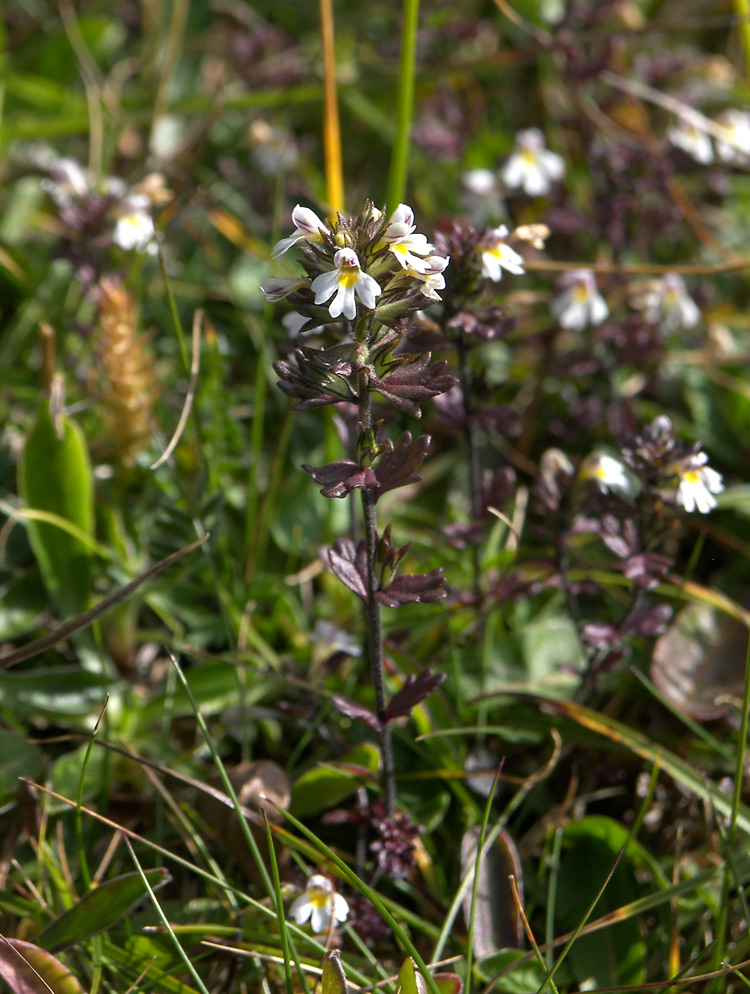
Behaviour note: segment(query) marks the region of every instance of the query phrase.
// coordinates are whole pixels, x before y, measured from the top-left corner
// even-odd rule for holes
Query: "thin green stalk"
[[[419,8],[419,0],[404,0],[402,18],[401,54],[397,98],[396,121],[396,131],[391,160],[387,194],[387,203],[392,210],[403,201],[405,195],[410,147],[410,130],[413,107],[414,83],[416,67],[416,48]]]
[[[287,994],[294,994],[295,989],[292,975],[289,937],[287,929],[281,887],[281,883],[273,839],[267,815],[264,809],[263,815],[274,886],[274,892],[284,966],[284,974],[285,986]],[[297,962],[298,974],[302,981],[305,972],[301,970],[299,962]]]
[[[728,926],[729,896],[734,867],[730,858],[736,839],[744,778],[745,760],[750,710],[750,641],[749,641],[746,662],[743,698],[738,741],[732,801],[727,830],[726,844],[727,856],[724,868],[722,887],[722,894],[716,931],[716,939],[712,965],[714,969],[718,969],[725,958],[725,946]],[[712,985],[711,990],[718,990],[717,985]]]
[[[502,766],[500,762],[496,771],[484,809],[477,846],[471,900],[471,905],[467,944],[465,982],[464,988],[465,994],[471,994],[471,987],[473,956],[473,941],[475,918],[475,912],[478,894],[480,865],[485,853],[485,842],[490,814]]]
[[[125,843],[151,901],[163,925],[170,936],[178,955],[193,979],[201,994],[209,994],[208,990],[189,957],[180,943],[147,878],[136,855],[130,839],[125,835]]]
[[[547,951],[547,959],[545,965],[546,971],[551,971],[554,963],[553,950],[550,944],[554,937],[554,920],[557,901],[557,890],[563,830],[559,828],[554,831],[552,853],[550,861],[551,866],[547,897],[547,907],[545,925],[545,944],[550,947]]]
[[[733,0],[734,10],[738,20],[738,29],[748,78],[750,79],[750,0]]]
[[[89,739],[82,763],[78,786],[77,800],[74,817],[75,821],[75,831],[78,848],[79,862],[84,889],[88,891],[91,886],[91,877],[88,866],[82,832],[82,812],[84,787],[87,769],[91,754],[99,727],[109,702],[109,695],[107,695],[104,705],[96,721],[95,726]]]

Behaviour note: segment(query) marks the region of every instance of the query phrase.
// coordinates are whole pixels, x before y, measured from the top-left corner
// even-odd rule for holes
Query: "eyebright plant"
[[[437,253],[425,235],[417,232],[412,208],[400,203],[390,216],[368,201],[358,216],[323,221],[312,210],[297,205],[292,213],[295,231],[278,242],[272,253],[277,258],[297,246],[305,277],[266,280],[261,288],[269,301],[287,300],[302,319],[294,321],[296,334],[315,332],[317,344],[298,345],[290,358],[275,362],[281,390],[296,399],[295,409],[302,411],[335,404],[350,427],[351,449],[349,457],[321,466],[303,465],[327,498],[343,498],[360,490],[362,536],[341,537],[324,553],[328,567],[363,602],[366,620],[367,646],[376,701],[375,723],[381,737],[386,815],[392,816],[395,809],[395,780],[390,733],[394,713],[389,707],[385,685],[380,606],[397,607],[406,603],[435,601],[445,595],[441,569],[422,574],[402,573],[401,563],[410,547],[393,544],[390,523],[379,532],[376,509],[381,494],[419,481],[419,470],[429,450],[430,438],[404,432],[394,441],[389,437],[374,405],[379,402],[419,419],[422,403],[453,388],[456,379],[446,373],[446,360],[436,361],[409,336],[409,316],[441,299],[449,257]],[[435,680],[426,680],[422,696],[410,696],[409,710],[435,687]]]

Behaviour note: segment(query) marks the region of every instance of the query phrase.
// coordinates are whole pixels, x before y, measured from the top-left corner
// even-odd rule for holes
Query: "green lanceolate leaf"
[[[40,939],[48,949],[57,950],[81,942],[110,927],[129,912],[144,897],[146,892],[140,874],[133,872],[117,877],[94,888],[72,907],[55,920],[42,932]],[[153,889],[163,886],[170,880],[169,872],[161,867],[144,871]]]
[[[348,994],[348,986],[338,951],[330,951],[324,961],[321,980],[321,994]]]
[[[16,939],[3,939],[0,943],[0,977],[8,986],[13,994],[84,994],[84,989],[66,966],[48,952],[31,943]]]
[[[49,518],[41,520],[30,517],[27,524],[30,541],[46,587],[56,609],[63,618],[82,613],[89,605],[91,556],[94,527],[93,491],[93,477],[84,439],[80,429],[63,415],[53,418],[49,401],[45,400],[40,407],[36,420],[26,443],[20,465],[19,487],[21,496],[29,510],[43,512]]]
[[[426,994],[427,987],[424,979],[417,969],[414,960],[409,956],[404,962],[399,973],[398,984],[401,994]]]

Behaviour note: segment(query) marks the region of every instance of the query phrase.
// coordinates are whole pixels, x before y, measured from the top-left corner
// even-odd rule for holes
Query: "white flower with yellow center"
[[[677,494],[677,502],[688,512],[698,511],[705,514],[718,505],[714,495],[724,492],[723,478],[721,474],[707,466],[708,456],[701,452],[677,464],[672,468],[679,479]]]
[[[375,308],[376,298],[382,291],[376,280],[361,270],[357,253],[351,248],[341,248],[334,255],[335,270],[320,275],[313,280],[311,288],[315,295],[315,304],[325,303],[333,296],[329,309],[331,316],[336,318],[342,315],[352,321],[356,316],[356,295],[366,308]]]
[[[426,257],[433,251],[434,247],[427,239],[425,235],[415,232],[414,216],[413,211],[408,205],[399,204],[392,214],[383,235],[383,240],[402,267],[415,273],[426,273]]]
[[[151,200],[144,194],[136,194],[125,199],[121,206],[112,237],[115,244],[126,251],[134,250],[140,253],[146,252],[153,255],[158,252],[154,223],[150,212]]]
[[[651,324],[662,322],[668,332],[695,327],[701,320],[701,311],[687,292],[684,281],[680,275],[670,273],[654,285],[644,298],[646,306],[644,317]]]
[[[267,300],[275,302],[283,299],[292,293],[304,287],[309,287],[309,280],[303,277],[281,278],[274,278],[273,277],[264,281],[260,287]]]
[[[713,162],[713,147],[709,135],[694,124],[686,121],[681,121],[667,129],[667,138],[675,147],[679,148],[698,162],[702,164],[707,165]]]
[[[478,250],[481,256],[482,270],[482,276],[495,282],[499,282],[502,276],[503,269],[513,274],[519,275],[524,273],[524,262],[523,257],[507,244],[508,228],[504,224],[496,228],[488,230],[479,243]]]
[[[334,924],[343,923],[349,915],[349,906],[344,897],[334,891],[331,881],[323,875],[315,874],[309,878],[304,893],[294,901],[290,908],[290,917],[299,925],[305,924],[309,919],[313,933],[318,935],[327,931]]]
[[[296,205],[292,213],[292,219],[295,225],[295,229],[291,236],[281,239],[274,247],[271,257],[275,258],[283,254],[294,245],[300,241],[320,242],[324,239],[325,226],[319,217],[311,209]]]
[[[578,475],[581,480],[593,480],[604,493],[615,492],[627,498],[636,496],[637,488],[624,463],[609,454],[602,452],[593,452],[586,457],[581,464]]]
[[[727,137],[725,141],[716,140],[716,153],[719,160],[725,163],[733,163],[746,166],[750,164],[750,114],[731,107],[718,116],[717,123],[722,129]]]
[[[565,275],[561,281],[566,287],[563,293],[552,302],[551,307],[553,314],[563,328],[571,330],[582,330],[589,325],[599,325],[608,317],[609,311],[604,299],[597,290],[594,273],[590,270],[573,270]]]
[[[521,188],[529,196],[545,195],[551,190],[553,182],[562,179],[565,171],[565,164],[561,156],[547,149],[541,131],[535,127],[518,132],[516,137],[514,150],[500,174],[505,186],[512,189]]]
[[[445,280],[443,273],[451,258],[437,255],[430,255],[424,260],[425,266],[422,272],[410,271],[408,272],[422,283],[420,290],[423,295],[433,300],[438,301],[442,299],[436,291],[445,289]]]

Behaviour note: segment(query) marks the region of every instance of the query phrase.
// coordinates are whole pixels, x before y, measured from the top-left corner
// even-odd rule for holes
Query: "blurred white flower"
[[[524,273],[524,258],[506,243],[508,232],[507,226],[502,225],[496,228],[487,230],[477,247],[481,256],[482,270],[482,276],[495,282],[500,282],[503,269],[517,276]]]
[[[671,126],[665,132],[669,141],[697,161],[705,165],[712,163],[714,158],[711,140],[707,133],[694,125],[682,120]]]
[[[724,492],[723,478],[721,474],[707,466],[708,457],[706,453],[700,452],[674,465],[673,469],[679,480],[677,495],[677,501],[686,511],[691,512],[697,510],[701,513],[707,513],[718,505],[714,495]]]
[[[502,197],[499,190],[497,175],[492,171],[485,168],[476,168],[463,173],[461,177],[462,192],[460,198],[461,209],[471,223],[478,228],[490,221],[506,215]]]
[[[687,292],[684,281],[680,275],[670,273],[660,280],[654,282],[641,301],[644,308],[644,319],[653,324],[662,323],[666,331],[670,332],[695,327],[701,320],[701,311]]]
[[[718,116],[717,123],[726,134],[726,141],[716,140],[716,153],[719,160],[725,163],[744,165],[750,165],[750,114],[731,107]]]
[[[273,247],[272,258],[278,257],[298,242],[304,240],[315,242],[322,241],[323,237],[322,231],[326,230],[323,221],[311,209],[296,205],[292,212],[292,219],[295,225],[295,229],[291,236],[282,239]]]
[[[635,496],[638,488],[634,479],[629,473],[625,464],[618,459],[604,452],[594,452],[586,456],[579,469],[579,478],[583,480],[594,480],[604,493],[615,492],[620,494],[624,497],[631,498]]]
[[[547,149],[541,131],[535,127],[518,132],[516,137],[514,150],[500,174],[504,185],[512,189],[522,188],[527,195],[532,196],[544,195],[551,190],[553,182],[560,180],[564,176],[565,167],[563,157]]]
[[[154,256],[158,251],[154,222],[150,211],[151,201],[145,194],[136,194],[125,199],[119,209],[118,215],[113,234],[113,242],[125,251],[135,250],[140,253],[146,252]]]
[[[283,299],[300,288],[309,286],[309,280],[304,277],[294,277],[290,278],[270,278],[264,281],[260,287],[267,300],[272,301],[279,301]]]
[[[581,269],[566,273],[560,281],[565,288],[562,294],[552,301],[551,308],[553,314],[563,328],[571,330],[582,330],[589,325],[600,325],[608,316],[609,312],[605,299],[598,293],[594,274],[591,270]]]
[[[399,204],[392,214],[384,233],[383,240],[403,268],[415,273],[422,273],[426,271],[426,257],[433,251],[434,247],[423,234],[416,233],[413,210],[407,205]]]
[[[349,915],[349,905],[342,895],[336,893],[330,880],[321,874],[314,874],[309,879],[304,893],[294,901],[290,908],[290,917],[299,925],[305,924],[309,919],[313,933],[317,935],[325,932],[334,924],[343,923]]]
[[[366,307],[375,308],[376,298],[382,291],[376,280],[361,270],[357,254],[352,248],[338,249],[334,256],[335,269],[320,275],[313,280],[311,288],[315,294],[315,304],[321,304],[334,297],[328,309],[332,317],[336,318],[343,314],[348,320],[354,320],[356,316],[356,305],[355,294]]]

